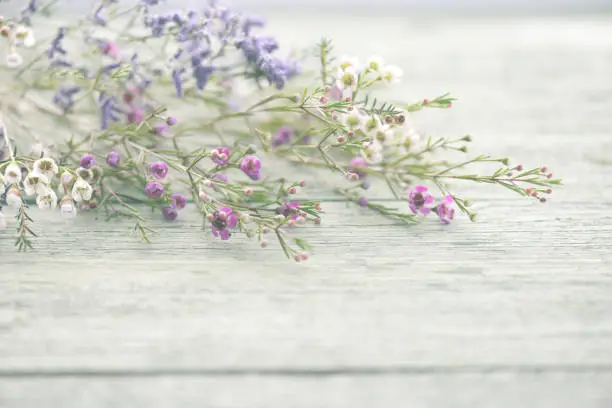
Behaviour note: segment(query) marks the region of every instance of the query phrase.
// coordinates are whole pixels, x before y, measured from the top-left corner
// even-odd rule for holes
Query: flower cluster
[[[543,202],[559,182],[545,166],[526,169],[521,165],[509,166],[509,159],[480,155],[466,159],[455,158],[468,152],[469,135],[452,138],[423,137],[413,116],[422,109],[450,109],[456,99],[447,94],[401,105],[381,101],[374,95],[377,88],[393,86],[404,76],[402,70],[374,55],[362,63],[354,57],[333,58],[330,40],[319,43],[316,61],[319,73],[305,89],[291,81],[300,73],[301,61],[279,56],[279,41],[260,32],[265,22],[259,17],[241,14],[213,3],[200,10],[157,11],[158,0],[142,0],[138,7],[126,8],[116,1],[103,1],[79,23],[59,27],[41,47],[39,56],[26,61],[18,49],[37,46],[30,25],[37,22],[41,5],[31,0],[17,22],[0,19],[0,35],[9,44],[5,62],[18,76],[0,101],[0,203],[16,213],[19,249],[31,248],[33,217],[28,212],[29,202],[73,218],[79,212],[93,211],[110,221],[117,218],[133,220],[135,230],[146,243],[153,232],[142,209],[152,209],[159,219],[182,226],[180,212],[197,213],[207,234],[222,241],[247,238],[266,248],[273,236],[286,256],[299,262],[307,260],[312,247],[293,233],[303,227],[320,224],[324,211],[318,200],[298,199],[307,184],[301,171],[313,168],[327,173],[323,178],[340,196],[362,208],[399,221],[412,223],[433,212],[443,224],[448,224],[461,212],[474,219],[469,200],[453,192],[455,182],[488,183]],[[36,153],[29,154],[25,144],[34,137],[29,122],[11,107],[23,102],[31,105],[46,120],[51,120],[70,139],[51,144],[37,141]],[[398,205],[386,206],[369,196],[372,185],[388,188]],[[466,169],[476,163],[497,166],[482,176]],[[53,90],[52,109],[30,96],[46,95]],[[294,165],[296,181],[290,180],[282,169]],[[0,227],[10,223],[0,210]]]

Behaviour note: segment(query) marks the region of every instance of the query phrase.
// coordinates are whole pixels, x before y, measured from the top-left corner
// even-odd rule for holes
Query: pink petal
[[[422,193],[428,191],[428,188],[422,185],[419,185],[415,187],[414,191],[418,193]]]
[[[235,228],[238,222],[238,217],[234,214],[230,214],[227,220],[227,225],[231,228]]]

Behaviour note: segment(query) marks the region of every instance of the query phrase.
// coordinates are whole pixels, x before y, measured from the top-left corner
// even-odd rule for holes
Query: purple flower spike
[[[83,155],[80,160],[80,166],[86,169],[88,169],[92,167],[95,163],[95,159],[93,155],[88,153],[88,154]]]
[[[350,165],[348,171],[351,173],[355,174],[361,179],[365,178],[366,174],[366,173],[362,171],[362,169],[367,168],[369,164],[362,158],[360,157],[356,157],[351,160]]]
[[[288,143],[292,139],[294,135],[294,131],[292,127],[288,126],[282,126],[277,130],[272,139],[272,145],[276,147]]]
[[[167,174],[169,169],[166,163],[162,162],[155,162],[151,164],[151,172],[153,176],[154,177],[161,180],[165,178]]]
[[[162,213],[165,219],[169,221],[172,221],[176,219],[178,215],[178,213],[176,209],[172,207],[165,207],[162,209]]]
[[[227,166],[229,162],[230,152],[229,148],[225,147],[217,147],[219,148],[213,150],[211,154],[211,158],[213,162],[220,166]]]
[[[148,196],[152,198],[160,198],[164,193],[164,186],[159,183],[155,181],[150,181],[146,186],[145,190]]]
[[[253,180],[259,180],[260,176],[261,162],[259,158],[255,156],[245,156],[242,160],[240,164],[240,168],[247,176]]]
[[[454,209],[450,207],[454,202],[452,195],[447,195],[438,205],[434,210],[435,210],[438,216],[443,223],[448,225],[452,221],[454,217],[455,211]]]
[[[186,204],[186,199],[182,194],[174,193],[176,194],[172,194],[171,198],[172,202],[172,207],[177,209],[181,209],[185,208]]]
[[[214,213],[213,213],[211,222],[212,226],[212,232],[215,237],[221,237],[222,240],[228,240],[231,234],[229,229],[236,227],[238,223],[238,219],[237,215],[233,214],[232,208],[224,207]]]
[[[109,166],[114,168],[119,166],[121,157],[119,153],[114,151],[110,152],[107,156],[107,163]]]
[[[424,186],[420,185],[413,188],[415,189],[410,190],[408,199],[410,208],[413,213],[416,214],[420,212],[425,215],[431,212],[430,206],[434,201],[434,197],[428,193],[428,188]]]

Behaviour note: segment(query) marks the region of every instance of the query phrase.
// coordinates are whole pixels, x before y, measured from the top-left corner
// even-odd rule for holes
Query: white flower
[[[372,71],[378,72],[382,72],[384,67],[384,62],[382,58],[378,56],[374,55],[374,56],[370,57],[367,62],[367,68]]]
[[[7,54],[6,59],[6,65],[10,68],[15,68],[21,66],[23,62],[23,58],[17,52],[13,50],[13,51]]]
[[[359,66],[359,63],[357,58],[353,57],[349,57],[345,55],[343,55],[339,60],[339,68],[344,71],[345,70],[350,67],[354,69],[354,70],[358,70]]]
[[[385,67],[381,73],[382,80],[388,84],[393,84],[399,82],[401,77],[403,76],[403,70],[395,65],[390,65]]]
[[[251,223],[252,220],[250,215],[248,214],[243,214],[241,215],[241,219],[243,223],[243,224],[247,224]]]
[[[339,118],[340,122],[350,131],[354,132],[361,131],[363,132],[364,120],[363,116],[359,113],[357,109],[354,109],[345,114],[340,115]]]
[[[341,90],[349,89],[353,92],[357,90],[358,84],[358,76],[356,70],[352,67],[348,67],[344,70],[342,69],[338,69],[336,84],[336,87]]]
[[[50,158],[42,158],[35,161],[33,165],[33,171],[46,176],[48,179],[52,179],[59,171],[58,167],[54,160]]]
[[[71,196],[65,196],[62,200],[60,204],[60,211],[63,217],[68,218],[72,218],[76,217],[77,211],[76,206]]]
[[[65,186],[66,186],[71,183],[74,178],[73,174],[67,171],[64,171],[61,176],[61,183]]]
[[[79,177],[74,184],[72,190],[72,198],[77,202],[86,201],[90,200],[93,192],[93,188],[86,181]]]
[[[23,203],[19,189],[12,187],[7,193],[6,198],[6,202],[9,207],[14,208],[19,208]]]
[[[376,140],[374,141],[364,143],[362,150],[362,157],[367,161],[372,164],[376,164],[382,162],[383,158],[383,147],[381,143]]]
[[[374,137],[380,132],[383,132],[385,129],[383,124],[379,116],[374,115],[366,118],[364,122],[364,131],[367,136]]]
[[[20,166],[16,163],[11,163],[6,167],[4,175],[4,182],[7,184],[16,184],[20,182],[22,178],[22,174]]]
[[[34,36],[33,32],[30,28],[22,26],[19,26],[16,31],[16,37],[21,40],[23,44],[26,48],[30,48],[34,46],[36,44],[36,40]]]
[[[7,221],[1,211],[0,213],[0,230],[5,229],[7,226]]]
[[[412,128],[402,134],[401,146],[403,150],[407,153],[411,153],[422,148],[423,140],[419,134]]]
[[[58,200],[57,196],[53,190],[48,188],[43,192],[39,194],[36,200],[37,204],[40,209],[54,209],[57,205],[57,200]]]
[[[46,176],[40,173],[34,171],[29,173],[24,180],[24,190],[26,195],[30,196],[43,193],[48,189],[49,180]]]

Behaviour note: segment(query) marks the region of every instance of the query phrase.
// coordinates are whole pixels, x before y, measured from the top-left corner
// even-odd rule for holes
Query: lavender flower
[[[151,172],[153,176],[157,179],[161,180],[165,178],[167,175],[169,169],[167,164],[163,162],[155,162],[151,164]]]
[[[172,205],[172,207],[177,209],[181,209],[185,208],[187,202],[185,197],[181,194],[176,193],[171,195]]]
[[[225,174],[221,173],[216,173],[211,176],[211,179],[226,183],[230,180],[228,178]]]
[[[119,166],[121,157],[119,153],[114,151],[111,151],[107,156],[107,163],[109,166],[114,168]]]
[[[168,125],[165,123],[160,123],[155,125],[153,130],[155,134],[160,135],[164,135],[169,129],[168,130]]]
[[[420,185],[413,188],[415,189],[410,190],[408,199],[410,208],[413,213],[416,214],[420,212],[425,215],[430,213],[430,206],[434,201],[434,197],[428,193],[428,188],[424,186]]]
[[[260,176],[261,162],[259,158],[251,155],[252,156],[245,156],[242,160],[240,164],[240,168],[247,176],[253,180],[259,180]]]
[[[225,147],[217,147],[219,148],[213,150],[211,153],[211,158],[213,162],[220,166],[227,166],[229,162],[230,152],[229,148]]]
[[[281,126],[275,133],[272,139],[272,145],[276,147],[287,143],[293,138],[294,134],[294,129],[289,126]]]
[[[160,198],[164,193],[164,186],[159,183],[155,181],[151,181],[146,185],[145,190],[148,196],[152,198]]]
[[[455,211],[454,209],[450,207],[454,202],[452,195],[447,195],[435,208],[434,210],[437,214],[440,220],[445,224],[450,224],[454,217]]]
[[[105,6],[102,5],[98,7],[94,14],[93,19],[94,23],[99,25],[102,26],[106,26],[107,22],[106,19],[105,19],[100,15]]]
[[[176,209],[172,207],[165,207],[162,209],[162,213],[165,219],[169,221],[172,221],[176,219],[178,215],[178,213]]]
[[[212,227],[211,227],[213,235],[216,237],[220,236],[222,240],[228,240],[231,234],[229,228],[235,228],[238,223],[238,216],[233,213],[232,208],[224,207],[219,210],[213,213],[211,221]]]
[[[117,113],[121,112],[116,103],[116,100],[113,96],[109,97],[102,93],[99,98],[100,102],[100,107],[101,129],[107,129],[110,121],[118,121],[119,119]]]
[[[86,169],[90,169],[95,163],[95,159],[93,155],[89,153],[84,155],[83,155],[80,160],[80,166]]]
[[[366,177],[366,173],[361,169],[363,169],[368,167],[368,163],[361,157],[356,157],[351,160],[350,165],[348,171],[353,174],[357,175],[358,179],[362,179]]]
[[[196,80],[196,86],[199,90],[203,90],[206,86],[211,75],[215,70],[215,68],[211,66],[204,66],[200,65],[195,67],[193,71],[193,75]]]
[[[172,81],[176,91],[177,97],[182,98],[183,96],[183,85],[181,75],[185,72],[185,68],[180,68],[182,69],[176,69],[172,71]]]
[[[177,119],[174,117],[171,116],[167,118],[166,123],[168,126],[172,126],[176,124],[177,123]]]
[[[67,54],[65,50],[62,46],[62,42],[65,36],[66,32],[66,27],[60,27],[56,36],[52,42],[47,52],[49,59],[53,59],[57,52],[58,53],[63,55]]]
[[[53,103],[59,106],[65,113],[71,110],[75,103],[74,97],[82,88],[74,86],[76,87],[65,88],[63,87],[58,90],[54,96]]]

